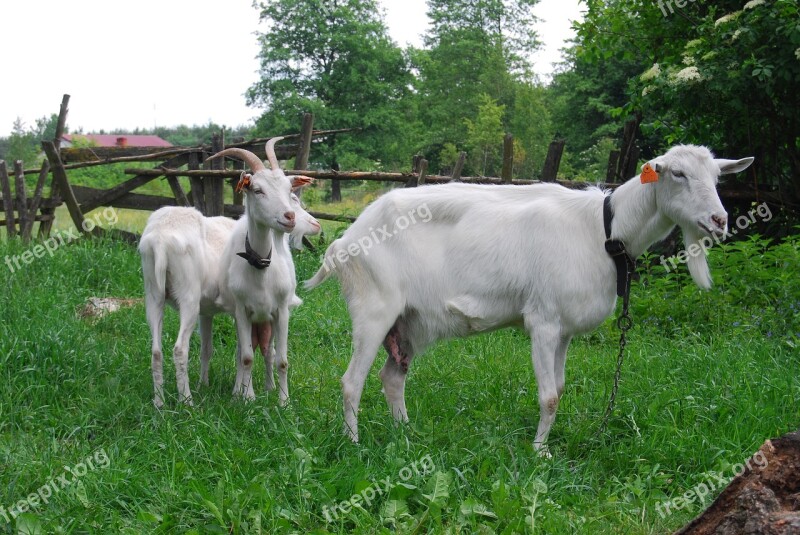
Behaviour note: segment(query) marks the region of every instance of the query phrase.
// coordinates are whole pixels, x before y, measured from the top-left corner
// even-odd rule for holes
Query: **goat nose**
[[[716,215],[712,216],[712,220],[719,228],[723,229],[727,228],[727,214],[724,214],[720,215]]]
[[[284,217],[287,221],[292,222],[295,220],[295,212],[291,211],[289,211],[284,213]]]

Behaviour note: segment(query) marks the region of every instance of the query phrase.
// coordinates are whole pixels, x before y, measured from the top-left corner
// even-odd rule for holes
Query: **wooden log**
[[[87,233],[84,229],[84,223],[85,219],[68,179],[54,142],[48,141],[43,141],[42,144],[52,169],[54,180],[66,204],[71,217],[77,229],[83,233]]]
[[[177,201],[171,197],[157,196],[144,194],[128,193],[110,200],[106,205],[115,208],[154,211],[164,206],[177,206]],[[83,186],[75,185],[72,189],[77,200],[84,201],[91,199],[104,192],[104,190]]]
[[[34,222],[42,222],[54,220],[55,216],[51,214],[45,215],[41,214],[34,217]],[[0,222],[0,227],[7,225],[7,220],[3,218]],[[14,218],[14,222],[17,223],[19,222],[19,218]]]
[[[501,176],[503,183],[509,184],[512,182],[513,166],[513,141],[514,139],[512,134],[506,134],[504,138],[503,153],[503,164]]]
[[[320,212],[313,211],[309,212],[314,218],[342,222],[347,222],[351,223],[355,221],[357,217],[343,215],[339,215]]]
[[[172,176],[167,177],[167,181],[174,196],[176,200],[178,206],[186,207],[191,206],[191,204],[179,181],[177,177]]]
[[[327,179],[366,180],[393,182],[406,182],[411,178],[418,176],[410,173],[363,172],[347,172],[304,170],[285,170],[285,174],[290,176],[303,174],[312,178]],[[215,177],[238,180],[241,171],[235,170],[192,170],[190,165],[190,170],[166,169],[149,169],[131,168],[123,170],[125,174],[138,174],[150,176],[184,176],[192,178],[205,177]],[[448,181],[451,177],[439,177]]]
[[[16,237],[16,230],[12,196],[7,166],[6,162],[4,160],[0,160],[0,189],[2,190],[3,204],[3,208],[6,215],[6,222],[8,239],[10,240]]]
[[[88,199],[81,206],[82,213],[87,213],[100,206],[104,206],[114,199],[126,194],[135,189],[155,179],[160,175],[146,174],[148,175],[138,175],[110,189],[105,191],[94,198]],[[186,155],[179,155],[163,163],[164,166],[171,167],[184,165],[187,161]]]
[[[466,161],[467,153],[462,150],[459,155],[452,173],[451,178],[452,181],[457,181],[461,180],[461,176]]]
[[[150,147],[91,147],[77,148],[73,147],[61,149],[62,162],[75,162],[64,165],[67,170],[117,163],[157,160],[178,155],[194,152],[207,153],[212,150],[211,145],[202,145],[197,147],[177,147],[169,149]],[[269,138],[259,138],[227,145],[227,148],[244,148],[266,160],[265,145]],[[281,160],[286,160],[296,156],[301,147],[299,144],[284,144],[275,147],[277,157]],[[312,131],[308,143],[315,137],[330,135],[346,132],[356,131],[359,129],[341,129],[333,130]],[[302,134],[290,134],[283,137],[290,138],[297,138]],[[25,171],[30,174],[36,171]]]
[[[25,177],[23,171],[24,162],[21,159],[14,162],[15,174],[16,206],[18,214],[19,224],[19,233],[21,237],[25,228],[27,225],[28,214],[27,207],[27,195],[25,183]]]
[[[550,143],[545,161],[542,169],[541,180],[544,182],[553,182],[556,180],[560,163],[565,145],[565,141],[561,140],[557,140]]]
[[[40,219],[37,219],[36,215],[42,202],[43,187],[50,170],[50,165],[48,160],[44,160],[42,165],[28,212],[27,224],[22,230],[22,238],[25,243],[29,242],[32,236],[33,225],[36,220],[44,221]]]
[[[64,166],[68,170],[117,163],[160,160],[201,150],[197,148],[177,147],[173,149],[168,149],[152,147],[85,147],[77,148],[72,147],[60,149],[60,153],[63,162],[74,162]]]
[[[795,432],[765,442],[754,456],[745,462],[737,475],[705,511],[676,533],[676,535],[737,535],[742,533],[755,534],[800,534],[800,432]]]

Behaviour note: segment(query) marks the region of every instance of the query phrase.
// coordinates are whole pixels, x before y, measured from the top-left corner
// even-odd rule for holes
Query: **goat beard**
[[[687,266],[690,273],[697,286],[706,290],[712,288],[712,280],[709,269],[707,259],[707,248],[708,244],[703,242],[703,237],[697,229],[682,227],[683,234]],[[692,255],[692,251],[697,253]],[[695,243],[698,247],[694,247]],[[698,248],[700,252],[696,252]]]
[[[289,243],[291,248],[298,250],[303,250],[303,240],[304,234],[296,229],[289,234]]]

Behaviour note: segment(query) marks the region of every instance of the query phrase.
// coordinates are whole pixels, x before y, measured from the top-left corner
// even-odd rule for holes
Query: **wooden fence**
[[[30,241],[34,223],[40,222],[39,237],[49,237],[56,207],[66,204],[71,219],[80,232],[100,235],[109,232],[86,222],[84,214],[99,207],[108,207],[152,211],[164,206],[193,206],[206,215],[237,217],[243,213],[242,196],[233,192],[231,204],[225,204],[225,187],[233,188],[243,168],[243,162],[230,160],[231,169],[221,160],[204,163],[209,156],[225,148],[236,147],[246,149],[265,159],[265,138],[226,144],[223,134],[215,135],[210,145],[189,148],[177,147],[165,150],[129,147],[99,148],[60,148],[59,144],[66,123],[69,95],[63,97],[55,140],[42,142],[46,158],[40,170],[23,170],[21,162],[15,162],[13,171],[15,195],[11,194],[11,180],[6,162],[0,160],[0,183],[5,220],[0,225],[6,225],[9,238],[20,236],[23,241]],[[301,174],[320,179],[395,182],[409,187],[458,181],[488,184],[530,184],[540,182],[556,182],[569,188],[584,188],[587,182],[556,180],[565,142],[559,139],[550,143],[539,180],[513,180],[513,137],[507,134],[503,141],[503,170],[500,177],[461,177],[467,154],[461,153],[450,175],[428,175],[428,161],[416,155],[409,171],[397,173],[319,171],[307,170],[312,139],[339,134],[350,130],[314,131],[312,114],[305,114],[300,134],[285,136],[295,142],[276,146],[276,154],[280,160],[295,158],[294,169],[285,171],[287,175]],[[131,178],[107,190],[70,184],[67,171],[92,166],[115,164],[124,162],[160,162],[155,168],[130,168],[124,170]],[[634,143],[638,122],[627,123],[621,149],[610,154],[606,187],[615,187],[620,177],[634,176],[639,155]],[[768,193],[722,189],[719,194],[725,203],[739,205],[755,201],[780,202],[779,198]],[[133,193],[136,189],[160,177],[167,179],[173,197]],[[345,222],[355,220],[351,216],[311,212],[314,217]],[[38,175],[33,195],[28,199],[25,186],[25,174]],[[135,234],[114,230],[113,235],[132,242],[139,240]],[[42,197],[47,176],[52,175],[49,198]],[[185,192],[177,177],[189,177],[190,190]]]

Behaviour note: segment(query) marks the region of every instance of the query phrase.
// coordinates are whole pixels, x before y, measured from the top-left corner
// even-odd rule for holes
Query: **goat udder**
[[[405,345],[396,323],[385,337],[384,346],[386,350],[403,372],[407,374],[411,359],[409,353],[402,347]]]

